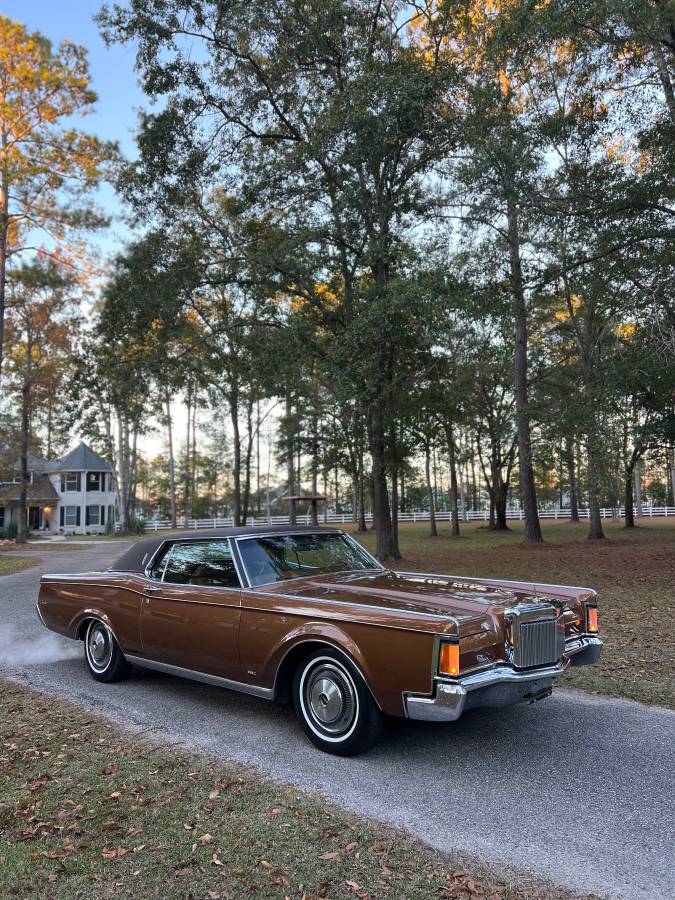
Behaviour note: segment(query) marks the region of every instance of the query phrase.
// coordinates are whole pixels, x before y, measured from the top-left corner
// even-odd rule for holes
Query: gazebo
[[[308,503],[309,511],[311,518],[311,524],[318,525],[318,504],[326,500],[325,496],[316,494],[287,494],[282,499],[288,501],[289,517],[289,524],[295,524],[297,520],[298,508],[298,503]]]

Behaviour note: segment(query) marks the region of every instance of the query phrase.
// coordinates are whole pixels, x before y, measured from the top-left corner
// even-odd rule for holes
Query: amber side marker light
[[[597,607],[593,606],[589,606],[587,609],[587,628],[589,632],[598,632],[598,612]]]
[[[447,675],[456,676],[459,674],[459,644],[443,643],[440,649],[440,672]]]

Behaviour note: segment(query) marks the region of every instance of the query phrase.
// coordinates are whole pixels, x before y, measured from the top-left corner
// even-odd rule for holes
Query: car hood
[[[501,614],[507,609],[526,603],[548,605],[552,602],[571,601],[570,592],[583,589],[554,588],[558,586],[493,581],[484,579],[383,570],[385,571],[333,574],[282,582],[265,589],[298,596],[355,603],[429,615],[452,616],[462,623],[462,631],[467,632],[469,621],[475,621],[478,628],[488,615]]]

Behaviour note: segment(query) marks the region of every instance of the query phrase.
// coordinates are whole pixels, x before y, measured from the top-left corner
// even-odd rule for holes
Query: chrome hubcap
[[[356,701],[354,687],[348,675],[338,666],[330,664],[321,664],[307,676],[304,689],[305,699],[305,706],[311,717],[320,728],[332,734],[339,734],[348,730],[353,722],[356,706]]]
[[[100,623],[94,623],[90,628],[87,640],[87,644],[89,659],[91,664],[96,670],[103,671],[108,665],[112,656],[112,641],[108,629]]]

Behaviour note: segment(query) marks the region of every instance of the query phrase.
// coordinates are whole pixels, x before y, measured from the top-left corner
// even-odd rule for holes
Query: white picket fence
[[[208,517],[210,518],[191,519],[178,518],[177,527],[197,530],[234,527],[233,517]],[[286,525],[290,522],[288,516],[248,517],[246,525],[252,527]],[[353,522],[352,514],[338,514],[330,512],[326,514],[320,513],[319,520],[321,524],[349,524]],[[675,517],[675,507],[642,507],[642,517]],[[568,520],[570,513],[569,509],[540,509],[539,514],[541,519]],[[398,514],[399,522],[422,522],[429,521],[429,512],[424,510]],[[463,521],[489,521],[489,510],[466,510],[461,517]],[[166,530],[171,528],[171,520],[147,519],[145,523],[146,532]],[[602,519],[619,517],[623,517],[625,512],[622,508],[601,508]],[[524,516],[522,509],[508,509],[506,515],[509,520],[523,520]],[[308,513],[296,516],[297,525],[311,525],[311,518]],[[450,521],[450,511],[440,511],[436,513],[437,522]],[[590,514],[588,509],[579,509],[580,517],[588,519]],[[368,521],[372,521],[372,513],[365,516]]]

